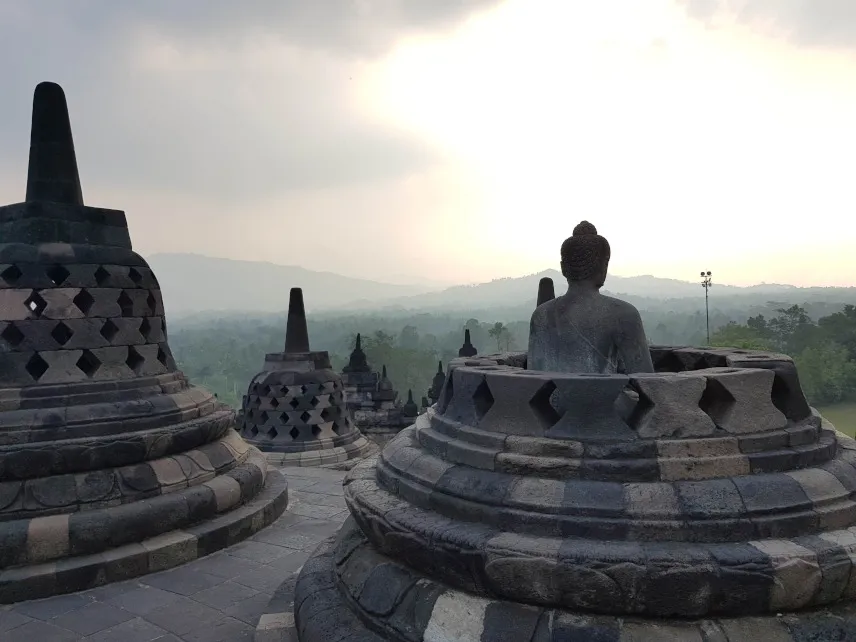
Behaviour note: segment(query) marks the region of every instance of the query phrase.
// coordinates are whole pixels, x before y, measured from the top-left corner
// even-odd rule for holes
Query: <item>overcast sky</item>
[[[557,267],[559,245],[581,219],[590,219],[613,244],[612,272],[693,279],[702,268],[727,283],[787,282],[802,285],[856,285],[856,2],[850,0],[424,0],[85,0],[0,1],[0,59],[5,60],[0,108],[0,202],[17,202],[24,196],[32,90],[40,80],[62,83],[68,98],[86,204],[126,210],[137,252],[183,252],[266,261],[389,281],[475,282]]]

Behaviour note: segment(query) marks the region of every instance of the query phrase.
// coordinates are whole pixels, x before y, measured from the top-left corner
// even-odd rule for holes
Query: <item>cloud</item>
[[[294,190],[327,188],[400,179],[444,162],[441,154],[426,140],[377,120],[359,81],[402,35],[446,30],[476,11],[497,4],[499,0],[433,0],[421,3],[408,0],[245,0],[237,3],[230,0],[92,0],[75,4],[57,0],[32,0],[0,5],[0,58],[11,62],[4,75],[4,101],[0,102],[0,174],[24,176],[32,90],[42,80],[58,81],[67,92],[85,197],[88,185],[121,185],[131,189],[190,194],[213,203],[251,202]]]
[[[801,46],[852,49],[856,48],[856,3],[851,0],[677,0],[691,16],[711,25],[732,22],[742,23],[762,33],[786,38],[792,42]]]

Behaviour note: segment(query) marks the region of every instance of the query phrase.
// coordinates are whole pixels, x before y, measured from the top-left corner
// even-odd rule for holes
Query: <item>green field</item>
[[[819,407],[818,411],[840,431],[852,437],[856,435],[856,402],[847,402],[829,406]]]

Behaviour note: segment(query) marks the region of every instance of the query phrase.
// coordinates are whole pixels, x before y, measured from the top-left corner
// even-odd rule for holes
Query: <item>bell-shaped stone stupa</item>
[[[132,250],[125,214],[121,211],[84,206],[65,97],[59,85],[41,82],[35,89],[26,202],[0,207],[0,602],[10,602],[83,589],[175,566],[237,542],[275,520],[287,506],[286,482],[279,472],[268,470],[263,454],[243,441],[234,430],[234,413],[203,389],[190,385],[176,365],[168,345],[160,285],[146,262]]]
[[[301,288],[292,288],[290,294],[284,352],[266,354],[262,372],[253,377],[243,401],[240,431],[246,440],[267,453],[269,461],[285,465],[313,466],[340,463],[366,454],[371,446],[352,421],[344,401],[342,380],[331,367],[328,351],[310,351],[303,296]]]
[[[552,370],[527,369],[529,354],[517,353],[451,361],[438,403],[389,443],[376,460],[361,461],[345,480],[345,496],[351,515],[337,535],[321,545],[303,567],[295,588],[295,620],[300,642],[343,640],[415,642],[448,640],[558,642],[571,641],[794,642],[856,640],[856,441],[839,433],[806,403],[792,359],[783,355],[745,350],[648,347],[633,306],[600,295],[610,246],[586,223],[563,248],[563,269],[570,282],[568,293],[535,309],[532,325],[540,332],[535,346]]]

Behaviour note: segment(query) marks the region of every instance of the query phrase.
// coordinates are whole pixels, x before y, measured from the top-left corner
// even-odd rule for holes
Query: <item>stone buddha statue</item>
[[[610,255],[610,245],[591,223],[584,221],[575,227],[573,235],[564,241],[561,248],[561,269],[568,282],[567,293],[538,306],[531,317],[527,369],[556,372],[614,374],[650,372],[654,370],[639,311],[630,303],[601,294],[599,290],[605,282]]]

